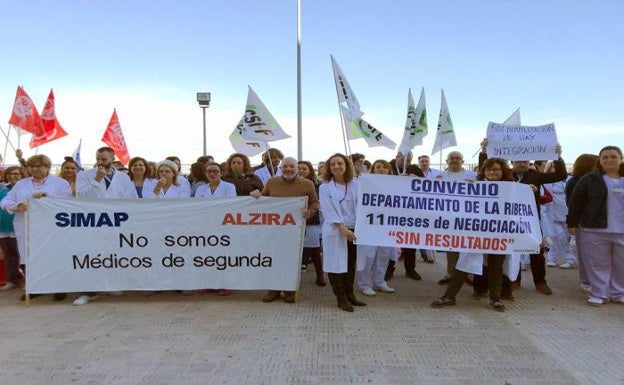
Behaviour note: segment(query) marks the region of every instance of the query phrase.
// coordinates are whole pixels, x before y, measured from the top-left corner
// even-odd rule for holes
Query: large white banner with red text
[[[297,290],[299,284],[301,251],[305,223],[301,214],[307,198],[266,198],[237,197],[208,199],[195,198],[181,199],[93,200],[44,198],[31,200],[27,220],[27,238],[29,253],[27,273],[27,292],[35,293],[133,290],[191,290],[208,288]]]
[[[542,238],[533,192],[528,185],[511,182],[456,182],[399,176],[364,174],[359,179],[359,196],[355,231],[358,244],[412,248],[496,254],[533,253],[538,251]]]

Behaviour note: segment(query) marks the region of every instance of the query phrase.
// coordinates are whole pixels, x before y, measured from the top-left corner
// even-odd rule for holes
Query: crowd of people
[[[474,170],[465,169],[461,152],[451,151],[446,156],[446,170],[431,169],[429,156],[421,154],[412,165],[412,153],[397,153],[394,159],[368,162],[363,154],[334,154],[315,169],[310,161],[298,161],[273,148],[263,154],[261,166],[253,168],[248,157],[240,153],[231,154],[223,163],[217,163],[212,156],[201,156],[191,165],[189,176],[182,174],[180,159],[174,155],[157,163],[138,157],[131,158],[127,167],[116,161],[114,151],[106,146],[97,150],[93,169],[84,170],[70,157],[66,157],[57,176],[51,174],[52,162],[46,155],[34,155],[24,161],[21,151],[16,151],[20,165],[6,167],[0,174],[0,241],[6,281],[0,291],[12,290],[23,286],[28,259],[25,237],[25,217],[29,200],[49,197],[111,199],[209,198],[242,196],[307,197],[307,206],[302,214],[306,224],[301,259],[303,272],[311,262],[315,270],[315,284],[326,287],[325,273],[339,308],[348,312],[366,304],[356,296],[356,290],[364,296],[395,292],[388,282],[393,279],[396,263],[402,260],[407,278],[422,280],[415,267],[418,253],[426,263],[434,263],[433,250],[357,245],[355,228],[358,199],[358,178],[364,173],[440,179],[455,182],[483,181],[527,184],[533,192],[544,239],[538,253],[527,255],[484,254],[482,274],[470,274],[457,267],[462,255],[453,251],[446,251],[446,273],[437,283],[447,286],[442,296],[430,304],[434,309],[456,304],[456,297],[465,282],[472,286],[474,299],[489,298],[489,306],[495,311],[505,311],[504,301],[514,301],[513,291],[520,286],[522,271],[529,265],[536,291],[549,296],[553,293],[546,280],[547,267],[578,268],[580,288],[588,292],[588,305],[601,306],[609,302],[624,303],[624,169],[621,148],[607,145],[596,154],[583,154],[577,158],[569,175],[558,146],[556,150],[559,159],[550,162],[510,161],[499,158],[487,158],[487,140],[483,140],[478,167]],[[296,302],[296,293],[271,290],[262,297],[262,301],[271,302],[281,298],[288,303]],[[97,298],[100,293],[84,292],[73,301],[73,305],[84,305]],[[202,290],[224,296],[233,294],[227,287]],[[55,293],[52,298],[59,301],[66,299],[66,293]],[[518,269],[504,268],[506,261]]]

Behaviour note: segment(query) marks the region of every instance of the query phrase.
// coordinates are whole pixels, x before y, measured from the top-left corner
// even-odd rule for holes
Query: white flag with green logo
[[[235,152],[244,154],[251,157],[261,153],[267,150],[268,146],[266,142],[243,138],[242,132],[243,133],[245,114],[240,120],[238,124],[233,131],[229,137],[230,142]]]
[[[354,119],[360,118],[364,113],[361,111],[359,103],[352,90],[347,80],[335,59],[331,56],[332,65],[339,104],[342,106],[346,105],[350,113],[350,116]]]
[[[402,140],[397,150],[403,154],[405,154],[417,145],[423,145],[423,138],[427,135],[428,131],[425,96],[424,92],[424,88],[422,88],[418,106],[414,107],[414,102],[410,87],[408,94],[408,106],[406,122]]]
[[[396,146],[396,144],[376,128],[361,118],[353,119],[347,107],[341,106],[344,121],[347,133],[347,137],[349,140],[363,138],[367,143],[369,147],[383,146],[393,150]]]
[[[441,106],[436,136],[432,152],[432,154],[457,145],[453,124],[450,115],[445,97],[443,89],[441,92]]]
[[[242,120],[236,127],[240,136],[244,139],[255,141],[267,142],[290,138],[284,131],[251,87],[249,87],[247,102],[245,112]]]

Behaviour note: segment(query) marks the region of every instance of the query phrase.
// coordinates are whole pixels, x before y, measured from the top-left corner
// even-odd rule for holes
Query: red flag
[[[62,127],[56,118],[55,111],[55,99],[52,88],[41,114],[41,119],[44,131],[44,135],[38,138],[33,134],[30,143],[30,147],[33,148],[43,144],[66,136],[67,134]]]
[[[117,116],[116,110],[115,108],[106,130],[103,135],[101,140],[114,150],[116,155],[123,165],[127,165],[130,159],[129,153],[126,144]]]
[[[9,121],[9,124],[18,127],[27,132],[31,133],[36,137],[41,137],[44,133],[43,125],[39,114],[32,100],[22,87],[18,86],[12,114]]]

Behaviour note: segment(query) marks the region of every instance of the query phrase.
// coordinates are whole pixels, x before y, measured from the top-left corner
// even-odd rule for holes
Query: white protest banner
[[[510,182],[457,182],[398,176],[363,174],[358,178],[359,192],[355,231],[358,244],[468,252],[482,252],[492,254],[533,253],[538,252],[542,237],[533,192],[528,185]]]
[[[540,126],[531,126],[509,125],[489,122],[487,129],[487,140],[488,138],[487,152],[488,158],[497,157],[512,161],[549,160],[555,160],[559,158],[555,151],[558,142],[554,123]]]
[[[131,290],[191,290],[204,288],[297,290],[299,283],[301,254],[305,222],[300,214],[307,198],[268,198],[235,197],[208,199],[194,198],[180,199],[94,200],[45,198],[31,200],[29,208],[27,226],[29,261],[27,272],[27,292],[37,293]]]

